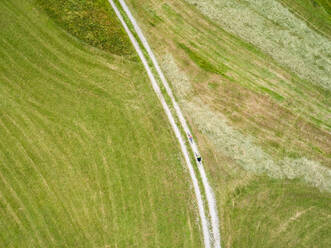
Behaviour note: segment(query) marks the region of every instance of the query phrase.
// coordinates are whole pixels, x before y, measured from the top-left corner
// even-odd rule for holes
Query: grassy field
[[[202,247],[198,216],[188,174],[184,168],[178,146],[161,108],[141,65],[133,60],[127,40],[113,15],[109,15],[109,21],[115,25],[107,29],[95,19],[77,18],[63,23],[63,15],[73,6],[87,6],[98,13],[98,6],[104,6],[105,2],[99,1],[94,4],[90,1],[58,1],[69,5],[60,5],[54,1],[48,1],[51,9],[41,10],[47,1],[5,0],[0,2],[0,166],[0,247]],[[83,31],[76,28],[75,21],[84,29],[84,20],[92,26],[98,26],[96,35],[91,27],[92,39],[91,44],[103,49],[103,43],[92,43],[99,40],[99,31],[108,35],[104,42],[118,39],[127,41],[104,49],[118,54],[112,55],[86,44]],[[75,15],[81,16],[79,7]],[[50,19],[45,13],[49,14],[54,19]]]
[[[182,160],[175,140],[146,76],[114,14],[105,0],[60,1],[32,0],[0,1],[0,247],[202,247],[201,230],[188,175],[182,164]],[[218,201],[223,247],[330,247],[331,211],[331,194],[330,49],[329,31],[330,7],[327,1],[307,1],[267,0],[263,1],[127,0],[150,42],[172,86],[198,141]]]
[[[259,180],[253,181],[248,186],[242,187],[238,187],[226,203],[226,209],[232,209],[226,212],[225,222],[230,229],[226,229],[227,236],[231,241],[231,247],[329,247],[331,244],[329,233],[331,226],[329,219],[330,209],[330,198],[327,198],[316,189],[308,187],[303,185],[266,178],[260,178]],[[257,212],[264,212],[264,216],[260,214],[256,215]]]
[[[216,190],[221,218],[222,240],[224,247],[321,247],[330,247],[331,239],[326,235],[330,229],[331,177],[331,135],[330,110],[331,102],[329,82],[330,78],[329,39],[320,32],[306,26],[303,21],[276,1],[263,1],[268,4],[262,8],[262,1],[193,1],[127,0],[156,53],[198,140],[210,178]],[[239,17],[248,18],[246,23],[238,23]],[[251,40],[254,35],[258,43]],[[310,51],[301,50],[302,46]]]
[[[329,38],[331,38],[331,2],[327,0],[287,0],[278,0],[280,2],[296,15],[300,18],[304,20],[308,25]]]

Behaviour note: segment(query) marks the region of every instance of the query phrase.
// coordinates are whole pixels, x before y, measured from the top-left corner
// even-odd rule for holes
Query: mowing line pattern
[[[190,189],[179,148],[160,105],[151,88],[142,66],[138,63],[123,57],[111,55],[87,45],[69,35],[35,7],[33,0],[6,0],[0,2],[0,24],[2,33],[0,40],[0,247],[197,247],[201,247],[202,237],[199,231],[198,214],[194,210],[194,196]]]

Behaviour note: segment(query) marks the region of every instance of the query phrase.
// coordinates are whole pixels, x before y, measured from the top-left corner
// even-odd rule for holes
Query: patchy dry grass
[[[331,191],[331,170],[322,166],[317,162],[309,160],[304,157],[297,158],[295,159],[287,157],[281,160],[274,161],[272,157],[265,152],[264,152],[262,148],[255,144],[255,139],[249,136],[245,136],[231,127],[222,116],[218,116],[205,106],[201,105],[200,101],[194,101],[190,103],[181,102],[186,112],[191,118],[193,123],[201,133],[205,135],[214,143],[218,150],[220,152],[230,157],[246,170],[259,174],[266,174],[274,178],[302,179],[308,183],[323,190]]]
[[[265,0],[233,1],[221,0],[217,1],[207,0],[186,0],[190,3],[197,7],[204,14],[219,24],[228,31],[237,35],[243,39],[256,46],[276,60],[280,64],[289,68],[302,77],[331,90],[330,78],[331,70],[330,54],[331,48],[331,44],[330,40],[310,29],[303,21],[296,17],[288,10],[275,0]]]
[[[330,117],[330,91],[315,80],[310,81],[281,62],[254,46],[225,31],[226,27],[205,17],[192,5],[188,5],[183,1],[140,1],[130,0],[131,8],[148,37],[156,53],[169,80],[198,140],[210,178],[216,191],[221,219],[222,237],[224,247],[261,247],[314,246],[319,238],[321,244],[328,244],[330,240],[325,233],[328,228],[328,221],[319,215],[322,211],[327,216],[331,214],[325,203],[330,202],[330,134],[331,128]],[[153,25],[155,19],[150,13],[151,11],[163,21]],[[308,61],[303,70],[315,73]],[[224,65],[226,69],[224,73],[219,73],[214,69]],[[304,195],[309,195],[311,201],[304,202]],[[307,215],[303,214],[296,218],[292,217],[306,210]],[[286,228],[286,235],[277,232]],[[303,54],[294,55],[300,61]],[[231,5],[239,1],[227,1]],[[314,31],[308,30],[314,36]],[[307,234],[307,227],[311,234]],[[316,48],[316,44],[310,43]]]
[[[185,112],[190,118],[193,124],[199,131],[202,134],[209,138],[214,144],[218,151],[231,158],[246,170],[259,174],[266,174],[274,178],[301,179],[310,184],[323,190],[331,192],[331,170],[324,167],[317,162],[302,157],[296,158],[285,157],[280,160],[276,160],[257,145],[257,140],[251,136],[244,135],[230,126],[225,117],[217,114],[205,105],[202,101],[197,98],[190,99],[190,101],[184,100],[187,96],[192,95],[192,88],[189,83],[188,77],[175,63],[174,59],[169,54],[162,59],[163,67],[181,99],[181,104]]]

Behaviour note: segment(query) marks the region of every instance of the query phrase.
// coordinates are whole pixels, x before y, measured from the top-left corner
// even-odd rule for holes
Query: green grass
[[[118,55],[133,55],[134,51],[126,34],[116,17],[116,16],[107,0],[99,0],[95,1],[91,0],[75,0],[71,1],[63,0],[35,0],[39,7],[43,10],[59,25],[69,32],[71,34],[93,46]]]
[[[84,38],[80,41],[67,34],[59,20],[55,18],[56,24],[40,11],[34,1],[10,0],[0,2],[1,37],[0,42],[0,238],[0,247],[201,247],[201,237],[197,213],[188,175],[183,165],[177,143],[141,65],[135,62],[114,56],[86,45]],[[132,48],[123,45],[117,51],[121,54],[131,54],[123,50]],[[111,35],[120,39],[122,34],[115,31]]]
[[[331,5],[330,1],[326,0],[277,0],[280,2],[300,18],[304,20],[307,24],[316,30],[325,35],[329,38],[331,38]]]
[[[232,196],[226,203],[226,211],[225,228],[228,239],[223,241],[230,247],[316,247],[329,247],[331,244],[329,233],[331,226],[329,219],[329,215],[330,211],[329,207],[331,196],[323,194],[314,189],[293,181],[269,180],[271,179],[263,177],[253,181],[248,185],[236,188]]]
[[[274,91],[268,88],[264,87],[260,87],[260,89],[264,92],[265,92],[276,100],[280,102],[284,100],[284,97],[280,95]]]
[[[123,58],[135,56],[126,36],[106,1],[82,1],[8,0],[0,2],[0,135],[0,247],[202,247],[194,199],[187,174],[183,168],[175,140],[141,65]],[[218,200],[223,247],[330,247],[330,207],[329,178],[325,168],[330,167],[330,90],[318,84],[327,70],[322,59],[329,59],[316,44],[320,42],[319,38],[308,39],[312,31],[302,32],[298,20],[288,15],[284,8],[259,9],[253,1],[238,1],[222,15],[222,21],[204,16],[193,6],[180,1],[127,0],[155,51],[197,138],[207,170]],[[295,1],[279,0],[288,8],[325,36],[329,31],[327,1]],[[234,13],[255,22],[253,26],[243,26],[240,34],[252,34],[257,42],[276,39],[275,43],[287,57],[290,53],[296,65],[304,53],[299,44],[309,44],[311,50],[305,53],[305,64],[297,71],[261,46],[229,30],[237,22],[229,17]],[[287,51],[283,46],[286,39],[294,42]],[[267,0],[268,6],[275,6],[276,1]],[[278,32],[285,32],[288,36],[277,36]],[[121,58],[108,53],[128,56]],[[289,18],[283,20],[277,18],[284,15]],[[265,27],[269,32],[258,32]],[[195,1],[203,5],[206,1]]]
[[[195,52],[185,45],[181,43],[178,43],[178,46],[185,51],[192,61],[193,61],[202,69],[208,72],[214,73],[217,74],[224,75],[226,71],[226,67],[224,66],[218,65],[220,66],[216,66],[211,63],[206,59],[205,59],[200,55]]]

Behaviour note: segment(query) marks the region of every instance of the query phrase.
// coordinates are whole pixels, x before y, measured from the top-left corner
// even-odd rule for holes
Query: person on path
[[[193,145],[193,138],[191,134],[189,133],[187,133],[189,140]]]

